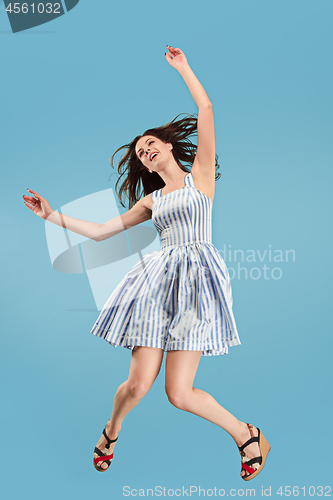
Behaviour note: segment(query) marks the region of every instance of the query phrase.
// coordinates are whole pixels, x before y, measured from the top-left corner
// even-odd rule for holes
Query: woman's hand
[[[29,193],[33,194],[34,197],[26,195],[23,196],[24,204],[38,216],[46,220],[53,211],[50,206],[47,200],[37,193],[29,189],[28,190]]]
[[[184,68],[188,66],[188,63],[186,58],[183,52],[178,48],[174,48],[170,46],[167,45],[168,52],[166,54],[166,58],[170,65],[179,71]]]
[[[100,241],[120,232],[125,230],[121,222],[120,216],[114,219],[116,222],[108,225],[109,234],[105,237],[103,230],[104,225],[102,224],[73,218],[53,210],[46,199],[33,190],[27,189],[34,196],[23,195],[24,204],[38,216],[43,219],[49,222],[93,240]]]

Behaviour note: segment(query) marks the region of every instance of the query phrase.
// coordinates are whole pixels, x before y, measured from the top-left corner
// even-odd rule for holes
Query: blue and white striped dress
[[[212,241],[212,201],[207,195],[196,189],[192,173],[185,175],[185,186],[161,196],[162,188],[153,192],[152,220],[161,238],[161,250],[146,254],[126,275],[114,291],[104,306],[91,331],[95,335],[104,339],[112,345],[132,349],[136,346],[146,346],[160,348],[165,351],[176,350],[202,351],[202,355],[208,356],[228,354],[228,347],[241,344],[239,338],[232,310],[232,294],[229,274],[225,263]]]

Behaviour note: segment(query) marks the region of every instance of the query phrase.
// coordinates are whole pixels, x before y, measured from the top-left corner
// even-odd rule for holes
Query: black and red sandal
[[[242,458],[242,466],[241,473],[244,469],[245,475],[240,477],[246,481],[250,480],[260,473],[264,466],[268,454],[271,448],[269,444],[261,432],[259,428],[257,428],[258,432],[258,436],[254,436],[253,430],[253,426],[251,424],[247,423],[251,436],[251,438],[242,445],[243,446],[238,447]],[[252,459],[249,459],[244,451],[247,446],[254,442],[258,442],[261,455]]]
[[[111,464],[113,457],[113,453],[110,454],[109,450],[110,446],[110,444],[116,442],[118,438],[118,436],[116,439],[112,440],[108,437],[104,427],[103,434],[106,439],[108,441],[103,450],[101,450],[96,447],[95,448],[93,458],[93,463],[96,470],[103,472],[108,470]],[[101,464],[99,465],[96,464],[101,462],[101,463],[105,462],[108,466],[108,467],[104,469],[104,468],[100,467]]]

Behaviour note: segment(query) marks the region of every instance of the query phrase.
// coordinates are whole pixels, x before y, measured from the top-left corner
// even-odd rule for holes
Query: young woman
[[[94,451],[93,462],[97,471],[106,471],[111,464],[113,452],[124,417],[133,409],[150,389],[160,370],[164,352],[166,351],[166,373],[165,388],[169,401],[178,408],[193,413],[218,425],[231,435],[240,451],[242,464],[241,475],[244,480],[250,480],[263,469],[270,446],[258,428],[239,420],[226,410],[208,393],[192,386],[201,356],[228,354],[228,347],[240,344],[232,309],[232,298],[229,274],[226,265],[212,242],[211,219],[215,185],[217,161],[215,151],[214,124],[212,105],[205,91],[191,69],[181,49],[167,46],[166,60],[183,78],[198,108],[198,118],[188,117],[173,121],[164,126],[148,130],[123,147],[126,151],[118,166],[118,171],[124,179],[120,191],[119,200],[124,193],[128,195],[130,208],[125,214],[100,224],[75,219],[53,211],[46,199],[34,191],[28,190],[33,196],[23,196],[25,205],[40,217],[96,241],[101,241],[151,218],[161,237],[161,251],[146,254],[127,274],[112,294],[103,308],[91,332],[115,346],[120,345],[132,350],[131,364],[128,379],[119,386],[115,396],[112,414]],[[197,130],[198,144],[193,144],[189,138]],[[191,171],[187,170],[183,163],[191,164]],[[142,183],[144,197],[138,193]]]

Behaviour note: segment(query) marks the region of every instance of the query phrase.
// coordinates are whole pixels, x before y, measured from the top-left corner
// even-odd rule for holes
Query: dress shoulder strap
[[[193,176],[191,172],[189,172],[185,177],[185,186],[194,187],[195,187]]]
[[[152,201],[155,202],[157,198],[159,198],[160,197],[161,189],[157,190],[156,190],[152,192]]]

